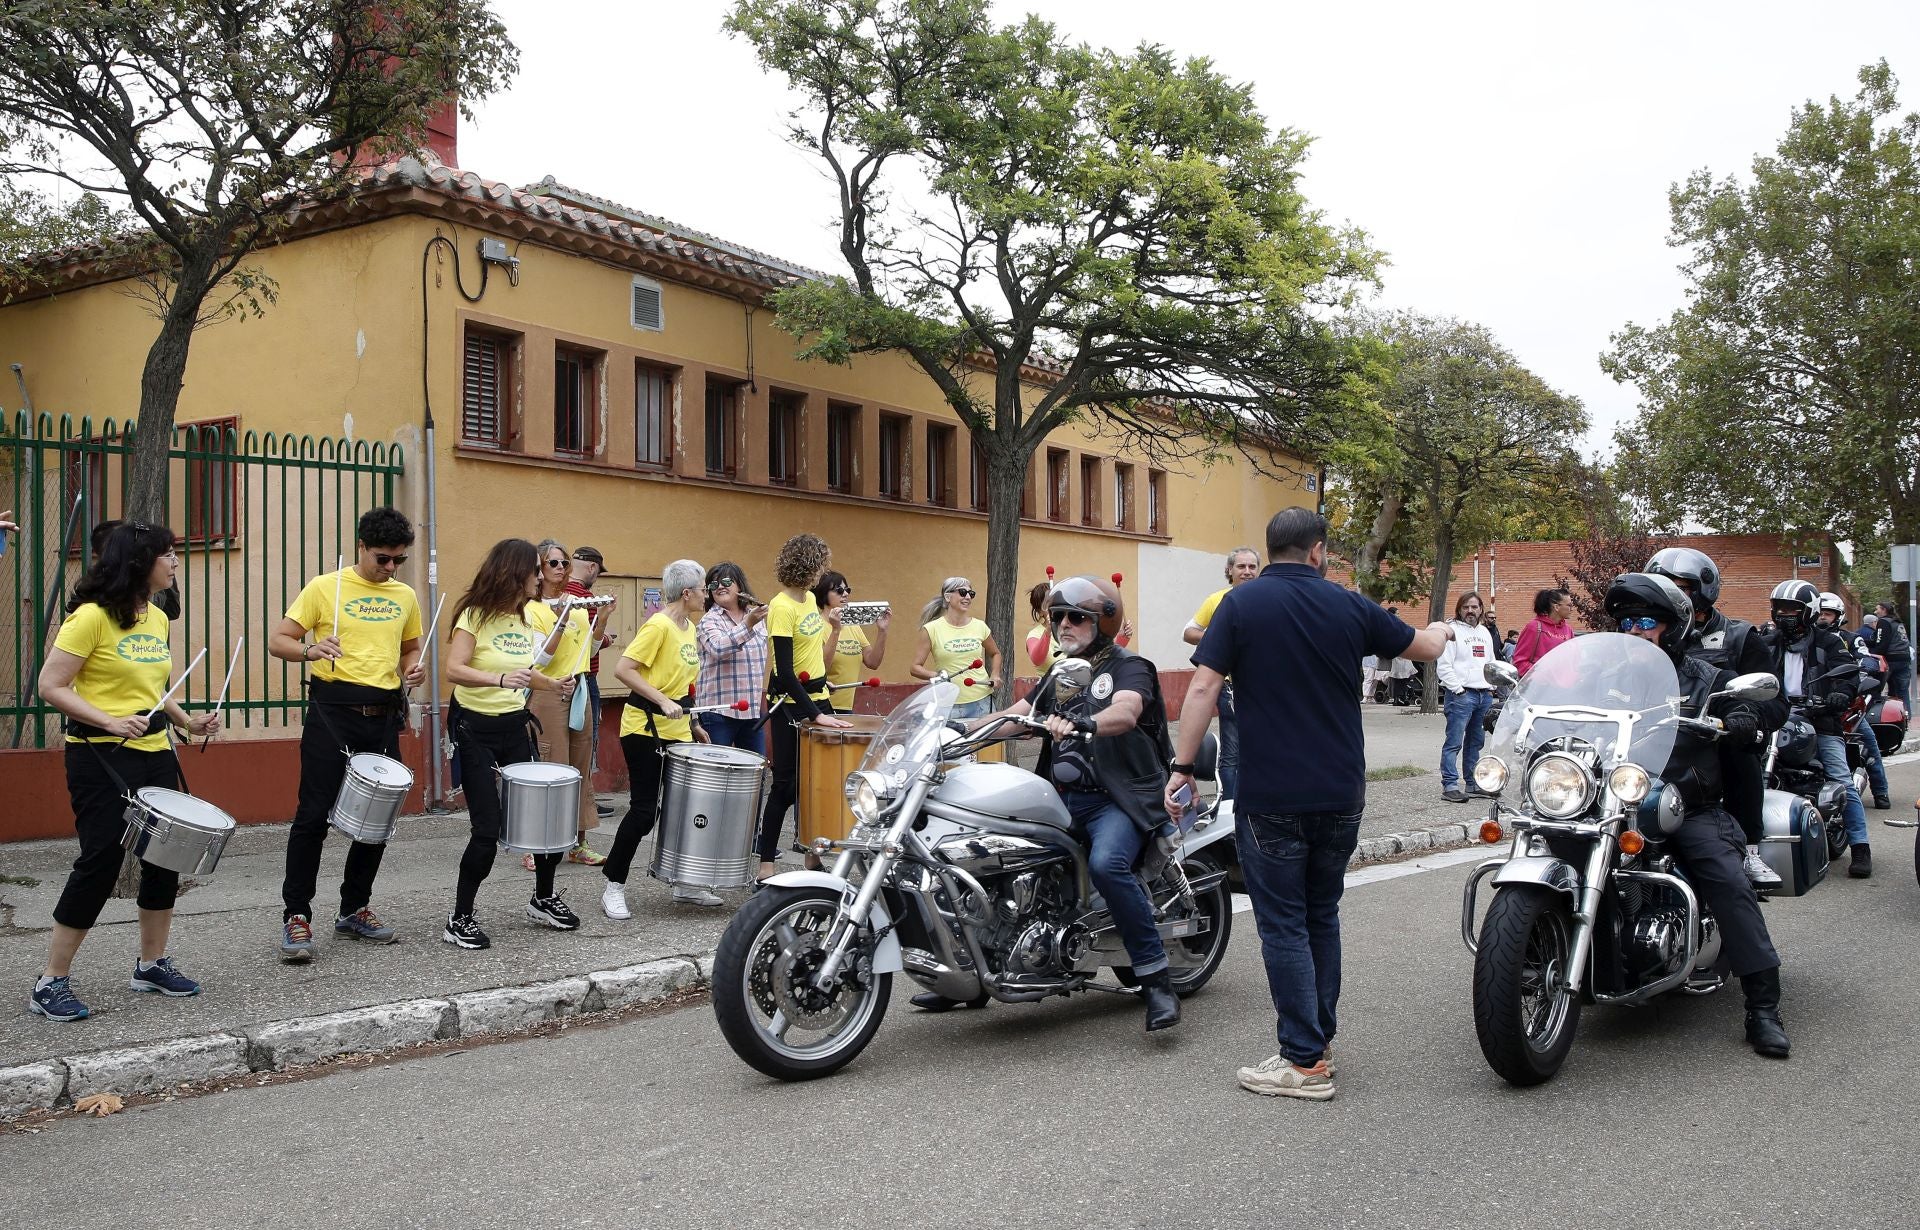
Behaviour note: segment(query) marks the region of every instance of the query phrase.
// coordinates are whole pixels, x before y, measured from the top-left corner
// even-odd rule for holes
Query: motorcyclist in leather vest
[[[1883,664],[1858,639],[1849,636],[1845,627],[1846,609],[1844,600],[1834,592],[1822,591],[1817,598],[1816,623],[1840,636],[1862,669],[1855,695],[1868,698],[1869,706],[1883,685]],[[1872,807],[1876,810],[1889,810],[1891,806],[1889,787],[1879,746],[1869,727],[1859,742],[1872,793]]]
[[[1035,772],[1055,785],[1073,818],[1075,835],[1089,847],[1089,877],[1106,903],[1129,956],[1145,1005],[1145,1028],[1152,1032],[1178,1023],[1181,1005],[1172,987],[1165,949],[1154,918],[1152,903],[1134,870],[1165,820],[1163,794],[1172,753],[1157,676],[1153,663],[1113,643],[1124,621],[1123,601],[1115,585],[1099,577],[1077,576],[1060,581],[1046,597],[1046,618],[1063,657],[1085,659],[1093,668],[1090,684],[1069,696],[1049,676],[1029,698],[999,712],[1041,718],[1050,732]],[[942,996],[925,993],[910,1001],[928,1011],[942,1011],[958,1005]],[[992,721],[997,713],[968,724],[974,728]]]
[[[1871,853],[1864,809],[1847,761],[1843,714],[1858,693],[1859,665],[1839,633],[1816,623],[1818,592],[1809,581],[1794,579],[1777,584],[1769,601],[1777,632],[1771,645],[1774,673],[1780,678],[1784,696],[1806,700],[1805,712],[1817,735],[1820,760],[1828,781],[1845,785],[1846,799],[1843,812],[1852,850],[1849,876],[1862,879],[1871,875]]]
[[[1763,636],[1749,623],[1728,616],[1716,608],[1723,578],[1714,561],[1702,551],[1672,546],[1655,553],[1644,571],[1671,579],[1693,603],[1693,628],[1686,645],[1688,654],[1736,674],[1773,671],[1772,654]],[[1747,846],[1742,865],[1750,881],[1763,892],[1779,887],[1780,878],[1759,855],[1765,787],[1764,762],[1769,737],[1784,723],[1790,710],[1782,698],[1759,705],[1760,728],[1751,739],[1721,738],[1718,748],[1725,785],[1726,805],[1744,834]]]
[[[1722,762],[1715,740],[1682,727],[1661,777],[1685,802],[1685,818],[1669,843],[1688,880],[1718,921],[1731,971],[1740,978],[1745,1001],[1746,1040],[1762,1055],[1785,1059],[1791,1046],[1779,1015],[1780,989],[1779,966],[1754,890],[1742,867],[1743,839],[1737,824],[1724,808]],[[1731,698],[1708,699],[1730,683],[1735,674],[1687,653],[1693,623],[1691,602],[1670,578],[1648,573],[1628,573],[1616,578],[1605,597],[1606,614],[1622,632],[1656,643],[1674,662],[1680,687],[1690,700],[1681,711],[1685,717],[1720,717],[1729,740],[1751,739],[1762,721],[1755,703]]]

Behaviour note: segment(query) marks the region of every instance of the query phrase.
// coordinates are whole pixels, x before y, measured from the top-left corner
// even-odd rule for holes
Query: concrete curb
[[[371,1053],[429,1042],[516,1032],[551,1020],[659,1001],[683,989],[708,984],[712,969],[712,954],[671,957],[533,984],[467,992],[443,998],[402,1001],[123,1048],[97,1051],[0,1069],[0,1123],[36,1110],[63,1108],[90,1094],[143,1095],[213,1079],[306,1066],[341,1056]]]
[[[1356,865],[1391,860],[1404,855],[1443,850],[1475,844],[1474,827],[1465,823],[1447,823],[1427,828],[1363,839],[1357,845],[1351,864]]]

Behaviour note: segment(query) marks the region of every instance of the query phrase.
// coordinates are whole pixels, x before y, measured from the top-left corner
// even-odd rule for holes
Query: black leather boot
[[[1872,862],[1870,845],[1856,842],[1852,847],[1852,854],[1848,874],[1852,878],[1869,878],[1872,874]]]
[[[922,1010],[936,1013],[949,1011],[956,1008],[984,1009],[990,1001],[990,996],[984,993],[974,999],[965,1001],[955,1000],[931,991],[910,997],[910,1004]]]
[[[1745,1020],[1746,1038],[1756,1051],[1763,1056],[1784,1059],[1789,1056],[1790,1043],[1778,1011],[1781,995],[1779,969],[1775,967],[1764,972],[1742,976],[1741,981],[1746,1007]]]
[[[1178,1023],[1181,1015],[1180,1001],[1172,987],[1170,973],[1164,969],[1157,973],[1140,978],[1139,982],[1145,1006],[1145,1029],[1149,1032],[1169,1028]]]

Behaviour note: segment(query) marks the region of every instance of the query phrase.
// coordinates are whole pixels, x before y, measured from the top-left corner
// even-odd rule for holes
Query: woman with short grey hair
[[[645,622],[616,665],[615,678],[630,689],[620,725],[620,742],[630,778],[630,802],[602,870],[607,880],[602,899],[603,912],[614,921],[631,917],[623,890],[637,849],[656,824],[665,747],[672,743],[709,740],[704,729],[694,724],[688,714],[699,669],[696,621],[705,601],[704,570],[697,561],[682,559],[662,569],[663,606]],[[671,899],[677,903],[720,907],[722,899],[706,890],[675,887]]]

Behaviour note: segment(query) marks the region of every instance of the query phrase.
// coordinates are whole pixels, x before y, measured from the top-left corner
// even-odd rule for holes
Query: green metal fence
[[[267,654],[267,635],[308,579],[352,555],[355,523],[364,509],[392,503],[405,460],[398,444],[236,431],[229,421],[177,427],[169,454],[169,521],[180,538],[182,615],[171,636],[176,674],[204,647],[208,652],[179,694],[189,710],[212,707],[239,637],[246,638],[225,706],[229,727],[285,726],[302,710],[299,669]],[[20,413],[0,430],[0,511],[12,508],[21,527],[0,568],[0,747],[46,747],[60,740],[59,718],[36,694],[36,676],[64,613],[64,596],[81,575],[94,526],[123,514],[126,459],[133,446],[134,425]]]

